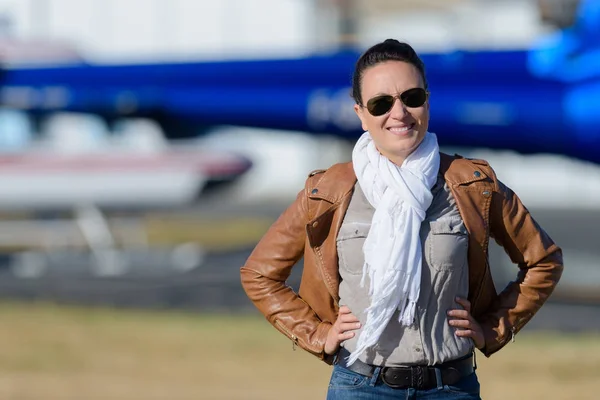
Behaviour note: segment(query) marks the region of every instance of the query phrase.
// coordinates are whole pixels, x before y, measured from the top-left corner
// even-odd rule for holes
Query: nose
[[[392,108],[390,111],[390,117],[396,119],[402,119],[405,117],[408,112],[405,106],[401,100],[397,96],[394,100],[394,105],[393,103]]]

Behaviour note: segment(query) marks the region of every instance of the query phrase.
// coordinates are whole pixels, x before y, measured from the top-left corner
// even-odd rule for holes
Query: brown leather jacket
[[[549,297],[559,280],[563,269],[562,251],[538,225],[516,195],[497,179],[488,162],[441,154],[441,170],[450,188],[469,234],[469,291],[468,298],[472,305],[471,313],[483,328],[486,343],[482,351],[488,357],[503,347],[532,317]],[[324,353],[324,345],[330,328],[337,318],[340,280],[336,244],[336,237],[349,203],[356,180],[351,163],[335,164],[327,170],[311,173],[294,203],[280,216],[260,241],[241,270],[242,285],[250,299],[274,326],[299,346],[330,364],[332,359]],[[519,269],[517,278],[498,295],[493,282],[488,259],[488,246],[490,235],[502,246]],[[285,284],[292,267],[304,255],[304,268],[298,294]]]

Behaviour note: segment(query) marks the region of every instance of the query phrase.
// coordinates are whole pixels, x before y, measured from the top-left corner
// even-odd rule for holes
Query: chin
[[[411,138],[406,138],[402,140],[394,146],[391,146],[391,150],[395,153],[401,155],[408,155],[417,148],[420,143],[421,143],[422,139],[415,137],[409,137]]]
[[[393,145],[388,147],[388,154],[402,157],[406,157],[415,151],[418,147],[422,140],[420,140],[416,138],[408,138],[402,141],[402,143],[396,143]]]

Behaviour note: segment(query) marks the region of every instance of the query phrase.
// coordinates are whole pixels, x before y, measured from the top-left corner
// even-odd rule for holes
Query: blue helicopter
[[[110,121],[124,117],[145,117],[158,121],[168,138],[192,137],[202,134],[208,126],[233,125],[304,131],[314,134],[330,134],[354,140],[361,134],[361,127],[353,111],[350,93],[351,73],[360,52],[349,50],[294,59],[197,62],[93,66],[79,63],[57,67],[6,69],[0,76],[0,105],[21,109],[38,116],[58,111],[72,111],[96,114]],[[523,153],[556,153],[600,163],[600,1],[586,0],[581,3],[575,25],[542,40],[530,49],[521,51],[458,51],[422,54],[431,90],[431,131],[438,133],[442,145],[511,149]]]

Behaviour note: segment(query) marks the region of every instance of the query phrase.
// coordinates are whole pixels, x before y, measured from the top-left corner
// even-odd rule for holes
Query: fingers
[[[476,338],[477,334],[475,331],[468,329],[464,329],[466,330],[459,330],[455,332],[455,335],[461,337],[468,337],[474,339]]]
[[[351,311],[348,306],[344,305],[339,308],[339,316],[344,315],[342,314],[347,314],[351,313]]]
[[[339,331],[342,332],[350,331],[355,330],[360,328],[361,324],[358,322],[354,322],[350,323],[343,323],[339,324]]]
[[[455,300],[455,301],[463,307],[466,311],[470,313],[471,309],[471,303],[466,299],[460,297],[456,297]]]
[[[472,329],[460,329],[454,332],[457,337],[470,338],[473,342],[476,348],[481,349],[485,346],[485,338],[482,332],[481,333],[475,325]]]
[[[339,347],[341,343],[352,338],[356,335],[355,330],[359,329],[361,325],[357,317],[353,315],[347,306],[340,306],[339,313],[337,319],[329,331],[327,337],[324,350],[325,350],[326,354],[333,354]]]
[[[359,322],[358,318],[355,315],[351,314],[344,314],[338,316],[338,321],[343,322],[341,323],[346,323]]]
[[[460,320],[456,319],[457,320],[449,320],[450,325],[458,328],[471,329],[475,326],[474,325],[471,320],[467,320],[463,319]]]
[[[471,317],[470,313],[471,309],[471,303],[466,299],[460,297],[456,297],[455,300],[457,303],[463,307],[463,309],[455,309],[448,311],[447,315],[451,317],[466,319],[470,319]]]
[[[349,339],[355,335],[353,331],[360,329],[361,325],[357,317],[351,313],[347,306],[342,306],[340,309],[340,313],[334,325],[334,329],[337,331],[339,340],[342,341]]]
[[[359,322],[358,318],[354,315],[351,312],[351,311],[348,306],[344,305],[340,307],[337,319],[335,323],[336,325],[340,323],[348,323]]]
[[[457,318],[466,319],[470,319],[471,317],[468,311],[464,310],[449,310],[447,314],[448,316]]]
[[[350,339],[355,336],[355,332],[351,331],[347,331],[338,334],[338,340],[339,340],[338,344],[346,340]]]
[[[453,317],[456,319],[449,319],[448,321],[449,325],[459,328],[468,329],[473,329],[476,325],[475,321],[471,315],[465,310],[451,310],[447,312],[448,317]]]
[[[337,330],[338,334],[337,336],[338,340],[338,344],[355,336],[355,332],[354,331],[360,328],[360,323],[340,323],[335,329]]]
[[[480,326],[470,313],[471,305],[469,301],[463,298],[457,297],[455,301],[465,309],[457,309],[449,310],[446,314],[450,317],[448,321],[449,325],[456,328],[455,335],[459,337],[471,338],[477,348],[482,348],[485,344],[485,338]]]

